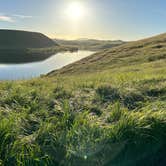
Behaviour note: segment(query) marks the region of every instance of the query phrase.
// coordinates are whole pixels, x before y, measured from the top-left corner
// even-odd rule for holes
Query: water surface
[[[53,70],[58,69],[69,64],[77,61],[90,55],[94,53],[95,52],[89,51],[79,51],[77,52],[72,52],[74,53],[69,52],[61,53],[56,54],[47,59],[43,61],[31,63],[21,64],[0,64],[0,80],[11,80],[24,79],[28,79],[40,76],[40,75],[45,74],[52,71]]]

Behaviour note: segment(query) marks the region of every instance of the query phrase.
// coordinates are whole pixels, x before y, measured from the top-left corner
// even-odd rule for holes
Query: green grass
[[[28,81],[2,82],[0,84],[0,165],[16,165],[25,166],[34,165],[53,166],[57,165],[74,166],[80,165],[87,166],[165,166],[166,162],[165,158],[166,154],[166,79],[166,68],[164,59],[152,61],[142,61],[116,66],[114,63],[114,68],[106,66],[104,69],[94,73],[92,67],[91,72],[73,73],[63,73],[62,75],[54,74],[57,76],[50,76],[34,79]]]
[[[106,71],[102,72],[97,75],[87,74],[81,76],[70,76],[43,78],[28,81],[2,82],[0,85],[0,105],[1,109],[0,113],[1,119],[0,124],[1,136],[0,157],[2,165],[32,165],[76,165],[79,163],[83,165],[125,165],[129,166],[138,165],[157,165],[160,161],[164,166],[166,151],[165,152],[166,126],[165,102],[166,96],[166,70],[161,61],[159,69],[151,67],[152,64],[145,64],[142,66],[134,66],[121,69],[117,69],[117,72]],[[139,68],[139,71],[133,71],[134,68]],[[130,69],[130,73],[125,71]]]

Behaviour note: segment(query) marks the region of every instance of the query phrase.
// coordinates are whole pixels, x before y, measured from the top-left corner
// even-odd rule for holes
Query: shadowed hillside
[[[52,55],[58,52],[65,51],[73,51],[77,50],[77,48],[71,47],[67,47],[61,46],[46,36],[40,33],[23,31],[11,30],[0,30],[0,63],[24,63],[28,62],[41,61],[46,59]]]
[[[0,30],[0,48],[16,49],[27,48],[41,48],[57,46],[58,44],[52,40],[50,39],[46,36],[40,33],[34,32],[19,31],[15,30]]]

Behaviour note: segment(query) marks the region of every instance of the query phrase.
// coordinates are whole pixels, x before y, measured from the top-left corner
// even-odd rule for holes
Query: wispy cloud
[[[1,15],[0,16],[0,21],[9,22],[14,22],[13,18],[9,16]]]
[[[27,15],[15,14],[9,15],[2,13],[0,13],[0,22],[3,22],[1,21],[6,22],[14,22],[18,20],[16,19],[29,19],[33,17],[29,15]]]
[[[16,17],[22,19],[28,19],[33,17],[29,15],[23,15],[17,14],[13,14],[13,17]]]

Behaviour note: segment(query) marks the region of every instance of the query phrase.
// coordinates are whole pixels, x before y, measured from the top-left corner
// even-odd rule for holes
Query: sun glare
[[[84,15],[85,11],[85,9],[82,3],[78,2],[74,2],[70,4],[69,3],[68,9],[67,7],[66,13],[70,19],[77,20],[81,19]]]

